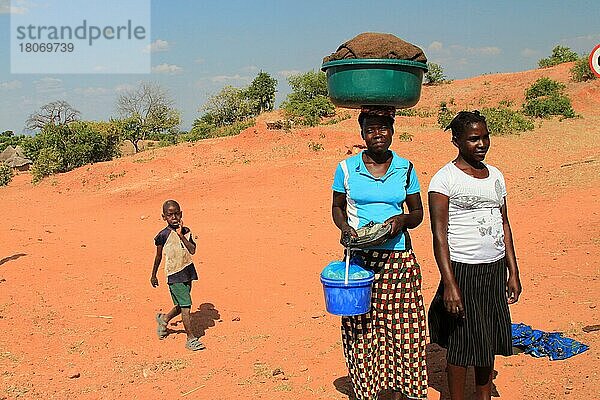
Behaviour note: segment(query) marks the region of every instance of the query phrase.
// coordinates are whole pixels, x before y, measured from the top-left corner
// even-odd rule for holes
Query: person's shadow
[[[196,311],[191,312],[190,316],[191,316],[192,331],[196,337],[200,337],[204,336],[207,329],[215,326],[216,322],[221,319],[219,312],[212,303],[203,303],[198,307]],[[168,334],[176,333],[185,333],[185,330],[181,329],[173,329],[167,328]],[[183,323],[179,319],[178,321],[168,324],[172,326],[178,326]]]
[[[439,400],[450,400],[446,371],[446,350],[435,344],[428,344],[426,348],[426,357],[428,381],[428,386],[440,393]],[[351,382],[348,376],[336,378],[333,383],[337,391],[347,396],[349,400],[356,400]],[[465,399],[471,399],[475,391],[473,368],[469,368],[467,373],[465,389]],[[391,399],[391,391],[383,391],[377,398],[381,400],[387,400]],[[500,397],[494,383],[492,381],[492,397]],[[493,379],[495,379],[498,371],[494,371]],[[438,399],[436,396],[432,398]]]

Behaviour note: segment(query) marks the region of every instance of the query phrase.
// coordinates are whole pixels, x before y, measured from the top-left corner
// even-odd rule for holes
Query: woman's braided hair
[[[461,111],[454,117],[450,123],[444,130],[451,129],[452,137],[455,138],[464,133],[469,125],[477,123],[483,123],[487,125],[485,116],[481,115],[479,111],[475,110],[476,111]]]

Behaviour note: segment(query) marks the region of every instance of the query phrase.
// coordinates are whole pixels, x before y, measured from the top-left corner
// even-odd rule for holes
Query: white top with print
[[[435,174],[430,183],[428,192],[436,192],[449,197],[448,241],[451,260],[471,264],[488,263],[496,261],[505,256],[505,248],[501,209],[504,204],[507,192],[504,178],[501,172],[493,166],[486,164],[489,172],[489,177],[482,179],[475,178],[467,174],[450,162],[443,167]]]

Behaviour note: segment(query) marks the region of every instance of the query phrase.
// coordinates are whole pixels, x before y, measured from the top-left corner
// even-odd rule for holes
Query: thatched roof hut
[[[0,161],[13,168],[17,170],[22,171],[28,170],[33,161],[25,157],[23,149],[19,146],[13,147],[9,145],[5,150],[0,153]]]

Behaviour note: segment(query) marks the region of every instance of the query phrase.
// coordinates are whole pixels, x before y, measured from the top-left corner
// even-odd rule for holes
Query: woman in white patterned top
[[[512,351],[511,324],[508,304],[516,303],[521,292],[521,286],[510,226],[507,215],[506,188],[503,174],[496,168],[483,162],[490,145],[490,136],[485,119],[478,111],[468,112],[463,111],[456,116],[447,128],[452,130],[452,142],[458,149],[458,156],[439,170],[431,180],[428,193],[435,257],[442,279],[429,311],[429,325],[431,341],[447,348],[447,371],[451,400],[460,400],[464,398],[465,380],[467,367],[475,366],[476,400],[491,400],[491,385],[495,355],[510,355]]]

